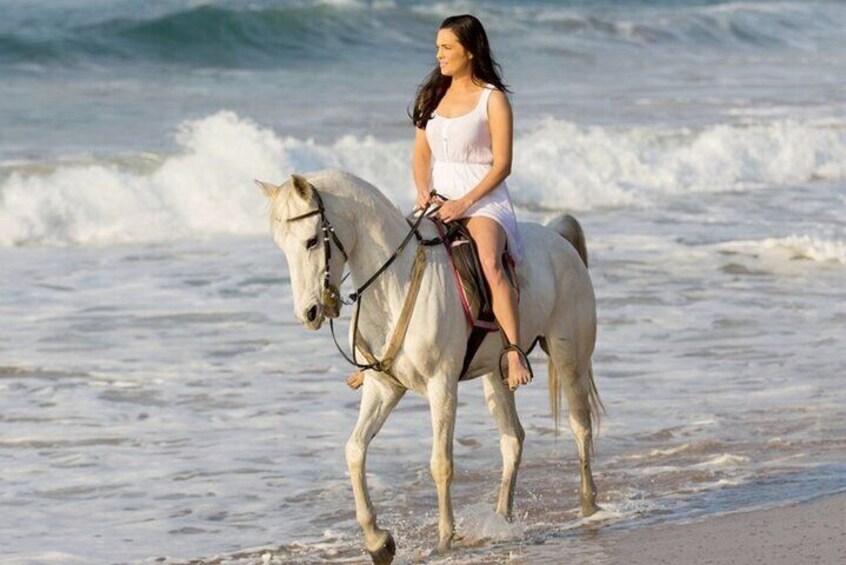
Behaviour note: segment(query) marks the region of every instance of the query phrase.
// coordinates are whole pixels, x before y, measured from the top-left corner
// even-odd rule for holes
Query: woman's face
[[[471,70],[471,64],[472,54],[463,47],[459,42],[457,37],[454,32],[446,28],[438,30],[436,41],[436,46],[437,50],[436,55],[441,74],[445,76],[454,76],[463,74]]]

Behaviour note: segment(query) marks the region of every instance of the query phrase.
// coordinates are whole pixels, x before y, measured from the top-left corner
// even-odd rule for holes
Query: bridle
[[[324,268],[323,287],[320,300],[320,307],[337,309],[343,300],[338,287],[331,284],[331,241],[333,241],[346,261],[348,261],[348,256],[344,247],[337,235],[331,223],[325,215],[325,208],[321,197],[317,190],[312,188],[313,194],[317,202],[317,208],[303,214],[287,219],[289,223],[311,217],[319,214],[324,251]]]
[[[352,324],[353,339],[352,348],[352,357],[346,354],[336,338],[333,319],[329,318],[331,333],[337,349],[348,362],[361,370],[373,369],[384,372],[390,367],[385,367],[381,361],[377,360],[367,364],[358,363],[356,359],[356,342],[358,335],[358,325],[362,294],[398,258],[412,238],[416,237],[420,245],[428,246],[442,244],[442,238],[424,239],[420,234],[418,229],[423,219],[439,207],[430,203],[422,210],[413,224],[407,220],[411,227],[401,243],[383,265],[361,285],[346,297],[342,296],[338,287],[332,285],[330,267],[332,241],[336,246],[347,262],[348,256],[342,243],[326,215],[325,207],[317,188],[311,187],[317,205],[316,209],[287,219],[288,223],[319,215],[324,251],[324,266],[323,287],[320,300],[320,307],[340,310],[340,304],[356,306]],[[341,284],[349,276],[348,272],[341,280]],[[431,196],[440,196],[432,190]]]

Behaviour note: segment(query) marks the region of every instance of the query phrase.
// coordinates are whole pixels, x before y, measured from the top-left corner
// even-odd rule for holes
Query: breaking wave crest
[[[723,243],[719,246],[730,250],[744,252],[757,255],[762,254],[768,254],[792,260],[805,260],[826,263],[837,263],[846,265],[846,240],[836,238],[805,234],[799,235],[793,234],[786,237],[758,240],[732,241]]]
[[[180,126],[176,135],[180,150],[171,155],[39,164],[8,164],[0,169],[0,242],[1,246],[87,244],[162,241],[181,238],[265,233],[265,199],[252,183],[253,178],[279,183],[291,173],[331,168],[347,169],[375,184],[403,209],[410,209],[414,191],[410,171],[411,141],[384,141],[371,137],[345,136],[327,145],[280,135],[226,110]],[[629,128],[586,127],[550,119],[515,140],[514,172],[508,181],[516,204],[527,209],[582,210],[604,207],[660,205],[663,200],[684,193],[749,190],[826,180],[846,179],[846,122],[802,122],[787,120],[707,127],[702,129],[641,127]]]
[[[725,124],[696,128],[635,127],[631,128],[586,127],[550,119],[536,130],[518,140],[514,168],[519,186],[515,199],[523,205],[554,209],[585,209],[603,206],[656,204],[663,197],[690,192],[724,192],[846,178],[846,121],[803,122],[785,119],[750,123]]]

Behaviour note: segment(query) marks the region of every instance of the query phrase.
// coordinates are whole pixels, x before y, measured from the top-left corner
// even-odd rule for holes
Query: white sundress
[[[492,143],[488,121],[487,105],[490,95],[496,88],[487,83],[475,108],[466,114],[452,118],[442,117],[435,112],[427,123],[426,136],[432,155],[431,188],[449,199],[459,199],[476,186],[492,167],[493,162]],[[507,185],[504,180],[469,208],[462,217],[484,216],[494,220],[501,225],[507,235],[507,250],[516,264],[523,258],[523,249],[513,207]]]

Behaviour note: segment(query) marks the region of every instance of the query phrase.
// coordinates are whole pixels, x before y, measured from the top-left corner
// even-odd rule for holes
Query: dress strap
[[[487,117],[487,106],[489,98],[492,93],[496,88],[496,87],[490,84],[486,84],[477,106],[476,111],[479,111]]]

